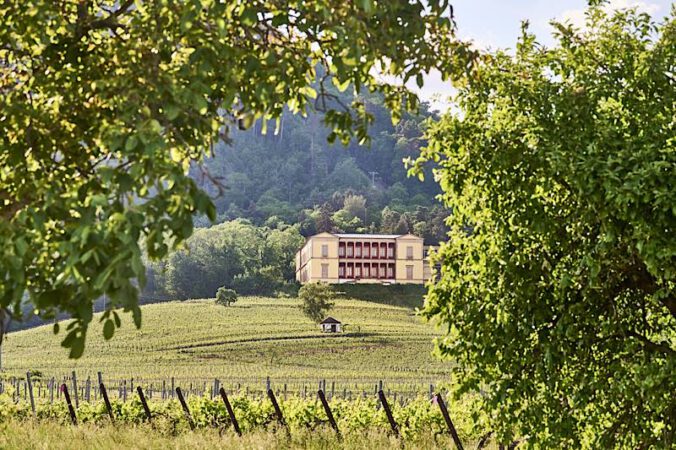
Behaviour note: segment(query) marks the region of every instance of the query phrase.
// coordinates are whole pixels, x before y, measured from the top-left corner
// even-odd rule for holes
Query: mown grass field
[[[89,332],[84,356],[78,360],[68,360],[66,350],[59,345],[64,333],[54,336],[51,325],[10,333],[3,344],[3,364],[6,374],[23,376],[27,370],[42,372],[44,376],[60,377],[76,370],[81,381],[90,375],[95,380],[97,370],[102,372],[107,380],[133,377],[137,380],[177,378],[177,379],[218,378],[225,384],[240,384],[262,383],[268,375],[275,384],[304,382],[322,379],[344,383],[367,383],[381,379],[392,384],[416,384],[423,388],[427,383],[448,380],[449,362],[439,362],[432,354],[435,328],[415,315],[412,309],[356,300],[338,300],[330,315],[346,323],[346,332],[338,335],[322,334],[316,325],[302,315],[298,299],[242,298],[232,307],[217,306],[212,299],[162,303],[143,306],[143,324],[140,330],[135,329],[129,316],[123,316],[123,325],[110,341],[104,341],[96,317]]]

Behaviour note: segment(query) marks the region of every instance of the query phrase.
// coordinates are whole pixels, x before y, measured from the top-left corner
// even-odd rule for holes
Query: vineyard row
[[[179,379],[172,377],[165,380],[137,379],[113,379],[106,382],[109,388],[108,395],[112,398],[126,402],[136,389],[140,387],[148,400],[163,400],[176,399],[175,387],[180,384],[186,397],[193,396],[215,398],[222,386],[229,395],[236,394],[256,398],[264,398],[268,390],[273,390],[276,395],[285,399],[291,396],[304,398],[314,398],[314,386],[326,393],[329,399],[338,398],[349,400],[368,397],[382,390],[396,403],[404,404],[422,395],[432,398],[436,386],[432,383],[425,385],[399,382],[395,380],[387,384],[380,380],[375,382],[365,381],[351,383],[322,380],[314,381],[304,381],[296,380],[273,384],[268,376],[265,380],[251,379],[228,380],[228,385],[222,384],[219,379],[207,379],[201,378]],[[58,387],[65,383],[69,388],[75,403],[96,401],[100,400],[101,394],[99,386],[104,382],[102,373],[98,371],[96,383],[89,376],[81,382],[74,371],[68,376],[47,378],[27,373],[26,377],[10,377],[0,380],[0,394],[6,391],[8,386],[12,388],[12,394],[15,400],[22,398],[28,400],[30,387],[35,401],[47,401],[51,403],[62,398],[62,391]]]

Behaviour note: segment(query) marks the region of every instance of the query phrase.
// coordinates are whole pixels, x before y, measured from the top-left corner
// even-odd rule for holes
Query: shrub
[[[232,289],[229,289],[224,287],[220,287],[216,294],[216,303],[225,306],[229,306],[237,301],[238,297],[236,291]]]

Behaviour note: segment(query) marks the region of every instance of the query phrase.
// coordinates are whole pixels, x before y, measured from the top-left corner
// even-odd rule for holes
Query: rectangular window
[[[370,276],[370,267],[367,263],[367,265],[364,265],[363,270],[363,277],[365,278],[369,278]]]
[[[393,258],[394,256],[394,247],[391,243],[390,245],[388,245],[387,253],[387,257],[389,258]]]
[[[345,276],[345,268],[344,264],[340,264],[342,265],[339,265],[339,278],[344,278]]]
[[[361,278],[362,274],[361,273],[361,267],[360,265],[356,265],[355,268],[355,278]]]
[[[349,244],[348,243],[347,250],[347,257],[353,257],[354,248],[353,245]]]
[[[381,243],[380,246],[380,257],[383,259],[385,259],[387,254],[387,244],[383,243]]]
[[[353,267],[352,265],[348,265],[347,268],[347,278],[352,278],[353,276]]]
[[[381,265],[379,268],[379,277],[381,278],[385,278],[386,276],[386,269],[384,265]]]
[[[363,254],[364,258],[370,258],[370,244],[368,243],[364,243]]]
[[[406,251],[406,255],[407,259],[413,259],[413,246],[407,246]]]
[[[374,258],[378,258],[379,252],[378,244],[375,244],[372,248],[372,257]]]
[[[328,278],[329,265],[327,264],[322,264],[321,267],[321,277],[325,279]]]
[[[345,248],[344,244],[340,244],[339,247],[339,257],[344,257],[345,255]]]
[[[387,277],[391,279],[394,278],[394,269],[392,265],[389,265],[387,269]]]
[[[358,244],[355,249],[355,257],[357,258],[361,258],[362,254],[362,248],[360,244]]]
[[[321,248],[322,256],[323,257],[328,257],[328,246],[327,244],[323,244]]]
[[[413,278],[413,266],[411,265],[407,265],[406,268],[406,279],[408,280],[412,280]]]

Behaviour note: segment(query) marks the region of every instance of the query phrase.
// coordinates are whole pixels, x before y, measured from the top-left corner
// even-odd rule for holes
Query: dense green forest
[[[371,130],[372,140],[369,146],[330,144],[327,139],[329,131],[323,126],[320,112],[304,117],[285,112],[278,124],[257,122],[249,130],[233,132],[230,142],[219,142],[214,149],[214,156],[191,170],[191,175],[215,200],[219,222],[240,218],[248,219],[254,224],[275,227],[280,223],[299,224],[301,235],[306,236],[325,231],[402,233],[412,232],[424,237],[429,244],[435,244],[445,236],[444,218],[449,214],[434,198],[441,192],[429,172],[423,181],[408,176],[403,160],[418,155],[423,142],[422,137],[425,118],[435,117],[427,104],[423,104],[418,115],[406,115],[394,126],[380,96],[366,95],[367,110],[374,118]],[[195,219],[197,227],[208,227],[212,223],[204,216]],[[352,100],[345,95],[343,101],[348,103]]]
[[[206,228],[197,229],[186,243],[185,247],[173,252],[165,259],[158,261],[147,261],[148,273],[148,282],[142,294],[146,300],[201,298],[214,297],[219,287],[226,287],[244,295],[273,295],[295,289],[292,282],[295,273],[294,256],[303,241],[297,226],[281,225],[277,228],[257,226],[244,219],[237,219]]]

